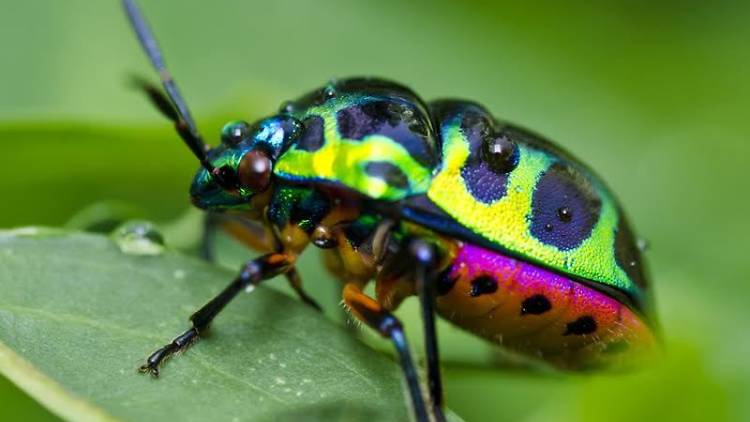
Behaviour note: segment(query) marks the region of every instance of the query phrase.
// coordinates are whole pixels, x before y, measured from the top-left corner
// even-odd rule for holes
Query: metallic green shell
[[[325,182],[343,185],[371,198],[393,201],[427,191],[436,162],[436,146],[426,109],[414,94],[406,88],[393,84],[381,87],[382,81],[366,79],[353,79],[330,85],[288,105],[284,112],[302,122],[304,128],[300,139],[284,152],[274,166],[274,174],[287,179]]]
[[[647,299],[644,293],[647,287],[635,240],[614,197],[601,180],[573,157],[539,137],[513,126],[499,123],[481,106],[466,101],[444,101],[431,103],[429,108],[406,87],[378,80],[356,79],[332,84],[288,105],[283,112],[302,122],[302,135],[277,160],[274,169],[275,175],[288,180],[329,183],[345,187],[372,199],[400,203],[404,218],[410,219],[439,232],[482,244],[544,266],[609,291],[623,293],[632,305],[642,310]],[[494,168],[482,151],[487,141],[503,136],[517,146],[512,168]],[[415,202],[431,216],[412,212]]]

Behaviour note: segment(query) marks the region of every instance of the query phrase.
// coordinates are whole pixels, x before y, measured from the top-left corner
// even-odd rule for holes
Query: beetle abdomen
[[[437,310],[440,314],[459,326],[510,349],[541,358],[561,367],[580,368],[603,365],[637,356],[634,350],[649,348],[654,341],[652,333],[642,318],[622,303],[592,288],[566,277],[529,263],[505,256],[496,252],[468,244],[461,244],[453,263],[444,273],[438,286]]]

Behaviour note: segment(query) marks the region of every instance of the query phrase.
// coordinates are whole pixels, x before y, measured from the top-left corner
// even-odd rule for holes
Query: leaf
[[[48,229],[28,228],[0,231],[0,371],[52,411],[69,420],[154,420],[166,418],[181,420],[404,420],[408,418],[398,369],[395,363],[352,338],[347,332],[314,311],[284,295],[261,286],[248,296],[239,296],[217,319],[210,333],[183,354],[167,362],[158,380],[137,373],[135,369],[152,350],[188,327],[186,317],[215,294],[229,281],[234,273],[179,254],[167,248],[159,255],[125,254],[110,237]]]

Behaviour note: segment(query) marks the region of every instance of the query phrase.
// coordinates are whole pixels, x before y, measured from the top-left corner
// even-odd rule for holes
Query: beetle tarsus
[[[194,341],[198,339],[199,333],[204,332],[215,317],[239,292],[249,287],[254,286],[265,280],[293,269],[291,258],[281,253],[270,253],[250,261],[243,266],[238,276],[220,293],[196,312],[190,317],[193,327],[173,339],[170,343],[154,352],[147,358],[146,363],[139,368],[139,372],[152,374],[156,379],[159,375],[159,366],[166,359],[178,352],[187,349]]]
[[[191,344],[197,340],[198,336],[198,331],[196,327],[193,327],[174,339],[171,343],[155,351],[146,359],[146,363],[139,368],[139,372],[149,374],[155,378],[159,378],[159,367],[163,361],[178,352],[186,350]]]

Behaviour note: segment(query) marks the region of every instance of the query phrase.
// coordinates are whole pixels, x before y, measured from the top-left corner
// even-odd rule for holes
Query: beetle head
[[[252,125],[242,121],[235,121],[227,123],[222,130],[222,143],[207,152],[207,160],[210,165],[201,167],[195,175],[190,190],[191,197],[193,204],[200,208],[210,210],[260,210],[267,203],[273,183],[273,166],[276,159],[300,134],[302,126],[296,119],[288,116],[273,116]]]

